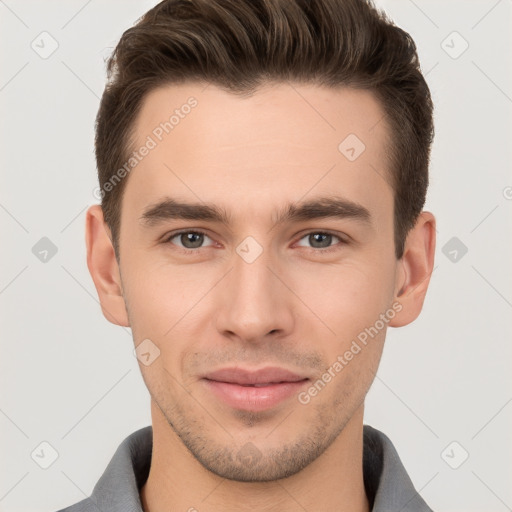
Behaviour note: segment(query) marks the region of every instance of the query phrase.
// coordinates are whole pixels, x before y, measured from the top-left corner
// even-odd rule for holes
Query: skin
[[[364,400],[380,362],[387,326],[400,327],[413,321],[420,314],[433,267],[435,246],[435,217],[423,211],[407,238],[404,257],[395,259],[393,236],[393,191],[385,178],[389,175],[386,158],[389,132],[381,106],[370,92],[347,89],[333,90],[310,85],[268,84],[249,98],[241,98],[209,85],[193,83],[158,88],[146,97],[135,126],[136,148],[173,111],[194,95],[199,104],[130,172],[122,201],[119,264],[99,204],[88,208],[86,226],[87,260],[107,320],[132,329],[135,346],[149,338],[161,352],[150,366],[138,363],[151,396],[153,435],[152,469],[140,495],[144,510],[272,511],[369,511],[362,474],[362,439]],[[301,404],[296,395],[263,412],[236,409],[215,398],[200,378],[206,372],[233,365],[246,369],[279,366],[309,378],[312,383],[344,353],[363,330],[374,325],[380,316],[399,302],[401,309],[308,404]],[[364,206],[370,213],[371,224],[350,218],[330,218],[275,224],[276,214],[285,204],[335,194]],[[144,209],[167,196],[190,202],[202,201],[222,206],[232,216],[229,226],[216,222],[172,219],[148,227],[140,219]],[[183,237],[169,237],[179,229],[201,229],[207,233],[200,248],[182,252]],[[367,146],[364,152],[352,163],[338,149],[339,143],[352,132]],[[248,264],[236,251],[238,244],[251,235],[263,249],[256,261]],[[335,236],[323,245],[307,235],[326,230]],[[253,451],[253,463],[244,458],[249,445]]]

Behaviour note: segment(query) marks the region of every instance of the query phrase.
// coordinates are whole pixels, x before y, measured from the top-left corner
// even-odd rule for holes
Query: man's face
[[[397,263],[393,241],[393,192],[387,182],[387,128],[379,102],[369,92],[278,84],[260,90],[250,98],[237,97],[210,85],[189,84],[158,89],[147,96],[136,124],[135,149],[145,144],[149,135],[157,144],[129,175],[122,203],[120,239],[120,266],[123,294],[136,346],[148,339],[161,351],[158,358],[140,370],[153,400],[176,436],[205,467],[222,477],[249,481],[278,479],[298,472],[326,450],[361,407],[381,357],[386,328],[381,316],[391,309],[397,290]],[[225,222],[211,218],[175,218],[170,208],[154,206],[171,199],[177,202],[214,206],[226,213]],[[259,386],[241,386],[242,379],[255,377],[251,372],[272,367],[292,372],[300,382]],[[320,209],[310,208],[301,215],[284,216],[290,203],[296,206],[324,199],[345,201],[349,207],[327,209],[340,216],[319,216]],[[168,134],[155,129],[192,96],[198,101]],[[315,391],[309,391],[330,367],[332,377]],[[243,375],[229,372],[236,368],[250,373]],[[343,356],[352,349],[353,358]]]

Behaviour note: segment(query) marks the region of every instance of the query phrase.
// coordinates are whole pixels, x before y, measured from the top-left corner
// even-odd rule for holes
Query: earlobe
[[[110,232],[104,220],[102,209],[100,205],[93,205],[87,210],[86,219],[86,231],[87,265],[97,291],[103,314],[108,321],[115,324],[128,327],[129,322],[123,295],[119,269],[110,237]]]
[[[414,227],[408,234],[403,255],[399,263],[399,270],[397,274],[397,292],[394,301],[401,304],[401,310],[388,324],[393,327],[405,326],[415,320],[421,312],[433,269],[434,261],[436,237],[436,224],[435,217],[429,212],[424,211],[419,216]]]

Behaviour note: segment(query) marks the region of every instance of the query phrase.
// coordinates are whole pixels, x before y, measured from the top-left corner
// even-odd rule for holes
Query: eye
[[[203,243],[206,238],[212,241],[204,232],[196,230],[192,231],[182,231],[171,234],[164,240],[164,243],[168,243],[170,242],[179,247],[190,250],[201,248]],[[174,238],[177,241],[173,242]]]
[[[302,237],[297,245],[304,246],[299,242],[307,238],[307,242],[310,243],[313,249],[319,249],[323,252],[327,252],[331,250],[335,250],[338,248],[336,245],[332,246],[333,239],[337,239],[341,244],[346,242],[340,237],[336,235],[332,234],[328,232],[317,231],[315,232],[311,232]]]
[[[214,244],[213,240],[204,232],[200,230],[183,230],[168,235],[163,241],[163,243],[171,243],[179,248],[189,252],[194,250],[211,246]],[[309,247],[314,250],[324,253],[339,249],[339,245],[348,243],[339,236],[328,232],[320,231],[315,231],[305,234],[299,241],[297,245],[305,247]],[[210,240],[210,244],[204,246],[205,239]],[[304,245],[301,241],[306,240],[310,245]],[[335,240],[339,242],[333,246]]]

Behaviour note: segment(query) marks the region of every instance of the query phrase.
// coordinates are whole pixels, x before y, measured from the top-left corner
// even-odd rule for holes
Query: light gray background
[[[2,233],[0,278],[1,338],[0,377],[0,428],[1,436],[0,511],[54,511],[88,496],[121,441],[132,432],[150,423],[149,398],[135,359],[130,331],[109,324],[102,316],[85,260],[84,231],[85,209],[96,201],[91,192],[97,186],[93,153],[93,125],[105,79],[104,62],[124,30],[157,1],[30,1],[0,0],[1,62],[0,66],[1,140],[0,228]],[[512,1],[424,0],[388,0],[377,2],[415,39],[436,107],[436,134],[431,167],[431,185],[426,209],[435,213],[438,221],[436,264],[422,315],[412,326],[390,330],[378,375],[367,399],[365,421],[386,433],[394,443],[416,487],[435,511],[512,511],[512,388],[511,384],[512,234],[511,118],[512,108],[511,23]],[[48,237],[59,251],[45,263],[39,260],[31,250],[42,237]],[[51,41],[40,42],[44,30],[59,43],[58,49],[45,60],[31,48],[32,40],[48,49]],[[469,249],[453,263],[442,249],[455,236]],[[48,470],[35,463],[50,462],[51,452],[46,440],[59,454]],[[460,56],[465,40],[470,46]]]

